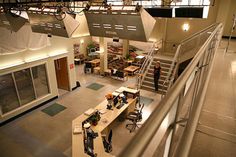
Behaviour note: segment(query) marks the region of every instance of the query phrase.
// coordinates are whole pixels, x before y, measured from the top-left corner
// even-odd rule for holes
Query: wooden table
[[[92,65],[94,67],[95,67],[99,66],[100,62],[100,59],[96,59],[89,61]]]
[[[131,97],[135,98],[138,97],[139,99],[140,94],[140,90],[130,88],[124,87],[121,87],[118,89],[114,91],[118,93],[122,93],[123,91],[124,94],[127,93],[134,95]]]
[[[138,66],[134,66],[132,65],[127,67],[123,70],[129,73],[128,74],[134,75],[134,72],[138,70],[140,68]]]
[[[130,66],[133,62],[133,60],[125,60],[123,61],[127,64],[126,65]]]
[[[91,127],[93,131],[98,133],[98,138],[97,136],[94,140],[94,151],[97,155],[97,157],[111,157],[112,155],[106,152],[105,152],[101,135],[102,134],[101,132],[103,131],[125,111],[129,112],[134,110],[136,102],[136,98],[134,99],[128,99],[128,103],[123,106],[119,109],[113,107],[113,110],[107,110],[106,108],[107,104],[107,100],[105,100],[93,109],[101,110],[105,110],[106,111],[105,113],[101,115],[101,119],[100,120],[96,126],[91,126]],[[90,117],[88,115],[83,114],[78,117],[72,121],[72,157],[90,157],[84,151],[84,144],[83,140],[84,136],[83,133],[79,134],[73,134],[73,129],[74,131],[75,126],[81,126],[82,128],[82,122],[83,122]]]

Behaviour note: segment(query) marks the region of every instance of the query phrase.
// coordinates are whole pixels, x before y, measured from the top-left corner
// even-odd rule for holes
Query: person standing
[[[156,64],[154,67],[154,81],[155,91],[158,91],[158,84],[161,73],[161,68],[160,63],[158,60]]]

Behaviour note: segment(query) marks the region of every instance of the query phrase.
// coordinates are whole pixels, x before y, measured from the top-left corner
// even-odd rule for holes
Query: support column
[[[104,38],[105,37],[99,37],[99,41],[100,55],[100,74],[103,75],[104,75],[104,73],[107,69],[108,64],[107,63],[107,43]]]
[[[169,6],[171,4],[172,0],[164,0],[166,1],[162,1],[161,4],[163,6]]]
[[[123,39],[123,55],[122,55],[125,59],[126,57],[126,56],[129,52],[129,40]]]

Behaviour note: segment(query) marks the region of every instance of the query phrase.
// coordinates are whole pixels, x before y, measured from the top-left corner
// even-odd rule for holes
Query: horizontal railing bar
[[[154,110],[153,112],[140,129],[137,133],[133,139],[124,150],[123,150],[119,156],[122,157],[137,157],[141,156],[147,146],[160,126],[162,122],[172,107],[172,106],[177,98],[181,91],[184,87],[187,81],[198,64],[199,61],[203,55],[205,50],[214,36],[217,30],[216,28],[214,31],[199,50],[198,52],[187,67],[186,68],[182,74],[177,80],[175,84],[170,88],[170,90],[160,103]]]
[[[190,40],[194,38],[204,32],[211,28],[212,28],[217,25],[215,23],[211,25],[200,31],[195,33],[188,38],[185,39],[181,41],[182,45],[183,45]]]
[[[188,157],[188,156],[191,146],[195,132],[195,131],[197,127],[200,115],[205,98],[205,95],[207,91],[208,85],[213,67],[214,62],[215,54],[212,55],[214,55],[211,62],[210,68],[207,74],[204,86],[203,85],[201,90],[200,88],[201,94],[199,94],[196,100],[197,100],[195,107],[192,111],[191,116],[190,116],[185,129],[183,133],[184,136],[183,137],[180,141],[179,146],[179,148],[177,148],[177,154],[174,156],[179,157]],[[222,25],[217,26],[220,27],[222,27]],[[219,41],[217,41],[218,43],[216,44],[219,44]],[[217,35],[217,37],[216,40],[218,37]],[[220,40],[219,38],[218,40]]]

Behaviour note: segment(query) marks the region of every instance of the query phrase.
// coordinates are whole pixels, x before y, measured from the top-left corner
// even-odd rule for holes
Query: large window
[[[31,102],[36,99],[41,97],[49,93],[48,79],[47,78],[46,68],[45,64],[37,66],[30,68],[24,69],[16,72],[0,76],[0,108],[3,114],[4,114],[17,108],[21,106]]]
[[[14,73],[15,78],[17,86],[18,91],[19,93],[21,104],[22,105],[26,104],[30,102],[36,98],[35,96],[33,84],[31,76],[30,69],[23,69],[25,70],[18,71]]]
[[[17,95],[14,83],[12,76],[12,74],[5,74],[7,75],[0,76],[0,107],[2,111],[3,114],[15,109],[20,106],[20,104]]]
[[[46,69],[45,65],[40,65],[32,68],[33,78],[35,88],[37,97],[38,98],[45,95],[49,93],[48,83]]]

